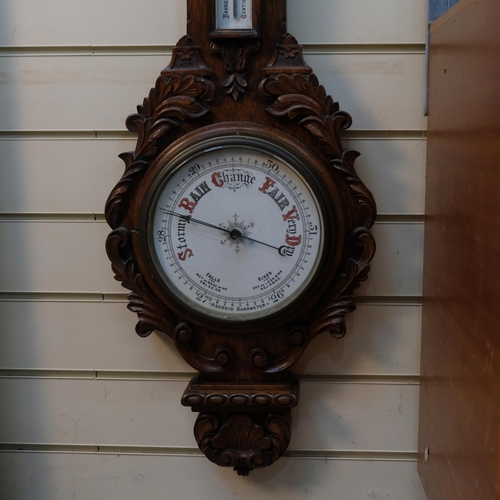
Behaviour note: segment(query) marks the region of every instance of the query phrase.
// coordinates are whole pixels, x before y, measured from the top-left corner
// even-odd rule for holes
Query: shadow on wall
[[[11,302],[15,292],[24,292],[29,281],[30,271],[30,254],[36,250],[30,243],[28,235],[30,225],[14,221],[17,215],[23,212],[25,197],[22,174],[26,141],[13,139],[13,132],[20,128],[20,118],[15,111],[19,106],[19,89],[16,85],[17,59],[0,52],[0,102],[2,103],[0,113],[0,188],[0,313],[2,334],[0,338],[0,369],[30,368],[36,345],[20,345],[16,340],[16,334],[19,329],[19,319],[22,319],[22,327],[34,333],[35,320],[30,321],[29,307],[20,308],[20,302]],[[14,0],[8,0],[0,3],[0,44],[6,49],[13,44],[15,29],[13,10]],[[0,441],[6,441],[4,434],[5,430],[2,425]],[[3,407],[12,407],[2,402]]]
[[[0,52],[0,265],[0,409],[0,498],[33,498],[33,485],[22,480],[24,468],[22,464],[26,455],[15,453],[6,453],[4,443],[17,443],[25,441],[43,425],[43,396],[36,386],[36,381],[18,378],[9,371],[36,367],[37,345],[37,303],[16,300],[16,292],[25,292],[30,281],[31,257],[36,250],[29,238],[30,224],[16,221],[16,214],[22,213],[26,203],[26,195],[23,190],[23,172],[30,172],[24,168],[26,140],[14,140],[12,132],[21,128],[20,116],[16,113],[21,99],[16,81],[19,70],[17,65],[19,59]],[[5,0],[0,3],[0,44],[4,49],[16,44],[15,0]],[[38,463],[43,464],[49,455],[39,455]]]

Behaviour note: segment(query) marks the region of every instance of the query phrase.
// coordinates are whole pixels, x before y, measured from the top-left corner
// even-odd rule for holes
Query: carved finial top
[[[311,74],[312,70],[306,63],[303,57],[302,47],[292,34],[285,33],[275,47],[273,55],[270,63],[263,71],[263,75],[285,74],[289,73],[298,74]]]
[[[183,76],[183,73],[198,76],[210,76],[211,72],[204,62],[201,56],[200,51],[193,39],[186,35],[180,39],[172,53],[172,58],[169,66],[162,71],[161,75],[166,77],[174,75],[179,75]]]

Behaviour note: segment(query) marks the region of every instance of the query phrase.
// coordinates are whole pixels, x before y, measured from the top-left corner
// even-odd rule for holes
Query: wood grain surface
[[[500,5],[494,0],[471,1],[464,9],[459,3],[445,22],[438,22],[431,32],[430,100],[424,276],[423,336],[422,343],[422,378],[419,449],[422,457],[427,446],[430,453],[428,461],[421,460],[419,467],[429,500],[476,499],[492,500],[500,498],[498,469],[499,453],[500,365],[499,309],[500,241],[498,230],[500,223],[500,152],[499,129],[500,91],[499,33]]]

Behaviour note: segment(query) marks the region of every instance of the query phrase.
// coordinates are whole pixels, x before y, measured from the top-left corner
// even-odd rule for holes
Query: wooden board
[[[500,498],[499,447],[500,421],[500,338],[498,334],[500,290],[498,283],[500,272],[500,239],[496,228],[500,225],[500,143],[498,139],[498,115],[500,67],[497,51],[500,44],[500,4],[495,0],[481,0],[459,3],[431,28],[429,137],[426,211],[428,218],[425,248],[421,407],[420,418],[420,472],[430,500],[480,499],[491,500]],[[427,446],[431,454],[427,463],[423,458]]]

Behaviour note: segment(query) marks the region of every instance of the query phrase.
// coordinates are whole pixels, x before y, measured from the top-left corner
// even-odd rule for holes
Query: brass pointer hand
[[[222,226],[218,226],[192,217],[193,216],[187,215],[179,214],[175,212],[159,207],[159,209],[166,213],[180,218],[184,220],[188,223],[192,222],[219,230],[229,234],[229,237],[234,241],[240,239],[246,239],[252,242],[258,243],[265,246],[272,248],[278,251],[281,256],[286,256],[285,252],[286,246],[277,247],[246,236],[242,232],[239,228],[228,229]]]

